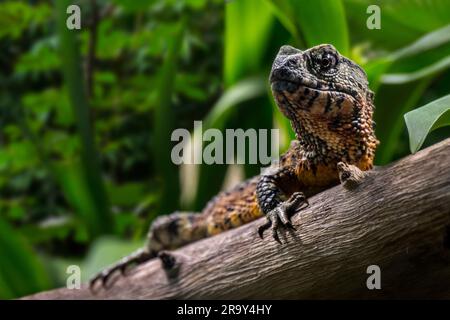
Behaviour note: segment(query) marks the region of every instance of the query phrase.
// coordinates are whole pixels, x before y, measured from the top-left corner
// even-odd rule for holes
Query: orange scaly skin
[[[104,285],[114,271],[119,270],[123,272],[130,264],[139,264],[154,257],[163,250],[173,249],[194,241],[240,226],[265,215],[267,222],[258,229],[261,238],[265,230],[270,229],[275,240],[280,242],[278,232],[280,225],[291,228],[290,216],[303,204],[307,204],[307,198],[339,183],[337,164],[341,162],[354,165],[363,170],[372,169],[375,150],[378,142],[374,134],[372,117],[374,108],[373,103],[373,93],[369,90],[366,74],[358,65],[339,54],[335,48],[330,45],[320,45],[304,51],[288,46],[283,46],[275,59],[270,76],[270,81],[273,94],[278,106],[284,115],[289,118],[297,138],[277,164],[268,169],[265,173],[245,181],[228,191],[220,193],[209,202],[201,213],[185,213],[181,212],[159,217],[150,228],[148,245],[99,274],[91,282],[92,287],[99,279]]]

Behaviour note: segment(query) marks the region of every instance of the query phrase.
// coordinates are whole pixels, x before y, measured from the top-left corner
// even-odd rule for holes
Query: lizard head
[[[374,108],[373,101],[373,92],[369,89],[367,77],[363,69],[351,60],[341,55],[332,45],[324,44],[302,51],[290,46],[282,46],[274,61],[270,76],[271,89],[278,106],[285,116],[290,119],[298,139],[306,151],[311,152],[311,157],[328,156],[333,156],[344,161],[355,162],[364,155],[373,158],[374,151],[378,142],[375,138],[372,117]]]

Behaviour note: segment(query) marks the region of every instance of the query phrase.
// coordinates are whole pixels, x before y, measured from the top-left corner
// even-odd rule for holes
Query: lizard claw
[[[108,286],[108,282],[111,277],[116,271],[120,271],[120,273],[123,277],[125,274],[125,268],[126,270],[128,266],[124,260],[119,261],[117,264],[105,269],[97,274],[92,278],[90,279],[89,284],[90,290],[93,291],[97,283],[99,282],[101,283],[101,287],[106,289],[110,286]]]
[[[138,250],[129,256],[125,257],[115,264],[105,269],[99,273],[94,276],[89,282],[89,287],[92,292],[94,292],[95,285],[100,281],[101,287],[107,289],[109,280],[115,272],[119,271],[122,276],[126,276],[127,270],[133,265],[142,263],[154,257],[155,253],[147,251],[143,249]]]
[[[270,219],[266,219],[266,223],[265,223],[262,225],[258,227],[258,233],[261,239],[263,239],[263,234],[265,230],[269,229],[272,225],[272,221]]]
[[[282,203],[277,207],[271,211],[265,216],[267,220],[265,224],[261,225],[258,229],[258,234],[262,239],[264,231],[270,228],[271,229],[273,238],[279,243],[283,243],[279,240],[278,232],[280,221],[283,226],[296,231],[290,220],[292,213],[300,209],[299,206],[303,203],[309,205],[303,193],[299,192],[295,192],[288,200]]]

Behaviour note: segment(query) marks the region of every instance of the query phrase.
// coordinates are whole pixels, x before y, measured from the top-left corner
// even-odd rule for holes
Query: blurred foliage
[[[282,151],[286,150],[293,135],[288,122],[276,108],[266,82],[273,58],[281,45],[288,43],[303,49],[322,42],[331,43],[365,69],[375,92],[377,135],[381,142],[376,158],[377,164],[385,164],[409,154],[408,135],[404,120],[404,113],[436,100],[417,113],[424,123],[409,128],[416,140],[428,145],[450,135],[449,127],[442,126],[448,122],[448,97],[437,101],[450,92],[450,2],[443,0],[316,0],[142,0],[88,0],[70,1],[81,6],[82,30],[70,31],[64,28],[66,1],[8,1],[0,3],[0,298],[10,298],[64,284],[68,264],[81,265],[84,280],[101,267],[141,244],[149,224],[156,216],[178,208],[199,210],[211,196],[223,187],[228,168],[224,165],[185,166],[182,170],[168,161],[172,144],[168,138],[173,128],[186,128],[192,131],[194,120],[204,120],[204,128],[280,128]],[[369,30],[366,26],[367,6],[376,3],[381,7],[381,30]],[[241,174],[247,177],[259,172],[259,166],[244,165]]]

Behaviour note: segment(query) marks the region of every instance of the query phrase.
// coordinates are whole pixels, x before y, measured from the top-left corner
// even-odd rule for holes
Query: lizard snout
[[[284,46],[280,48],[277,56],[274,61],[270,75],[269,80],[272,86],[272,89],[278,91],[287,91],[291,92],[295,91],[298,87],[299,79],[299,69],[301,64],[302,56],[302,51],[290,46]]]

